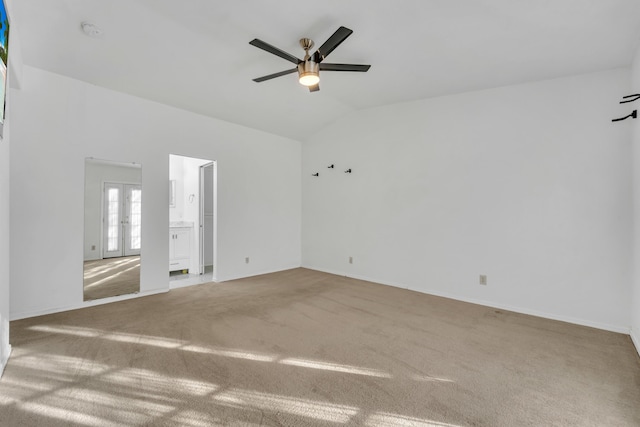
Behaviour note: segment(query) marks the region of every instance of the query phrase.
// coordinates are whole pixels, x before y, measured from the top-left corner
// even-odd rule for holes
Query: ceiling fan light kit
[[[305,61],[305,62],[298,64],[299,83],[305,86],[313,86],[319,83],[320,80],[319,75],[319,64],[312,61]]]
[[[298,63],[299,83],[308,87],[316,85],[319,83],[319,64],[313,61],[310,56],[308,51],[315,45],[312,39],[304,38],[299,41],[301,46],[305,51],[305,55],[304,60]]]
[[[320,71],[341,71],[364,72],[369,71],[370,65],[344,64],[335,64],[323,63],[324,59],[354,31],[342,26],[314,53],[309,55],[309,51],[314,45],[313,40],[306,38],[300,39],[299,43],[305,51],[304,59],[302,60],[269,44],[258,39],[251,40],[250,44],[282,58],[296,64],[296,68],[283,71],[253,79],[257,83],[289,74],[298,72],[298,79],[300,84],[309,87],[310,92],[314,92],[319,91]]]

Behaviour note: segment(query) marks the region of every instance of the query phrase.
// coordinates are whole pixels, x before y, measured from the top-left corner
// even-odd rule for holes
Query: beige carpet
[[[216,426],[420,426],[640,426],[640,360],[628,336],[527,316],[303,269],[294,270],[235,281],[182,288],[163,294],[10,323],[13,353],[0,384],[0,424],[4,426]]]
[[[83,283],[84,293],[84,301],[92,300],[114,296],[123,295],[139,292],[140,276],[140,256],[131,256],[127,257],[122,257],[88,261],[84,261],[84,279]]]

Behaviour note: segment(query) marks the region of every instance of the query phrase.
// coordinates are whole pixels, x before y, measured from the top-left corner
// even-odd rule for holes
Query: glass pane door
[[[104,213],[103,217],[104,227],[104,258],[122,256],[122,194],[122,184],[104,183]]]
[[[136,255],[140,255],[141,241],[141,227],[142,217],[141,213],[142,201],[141,199],[142,193],[140,185],[125,185],[126,201],[125,209],[124,226],[125,256]]]

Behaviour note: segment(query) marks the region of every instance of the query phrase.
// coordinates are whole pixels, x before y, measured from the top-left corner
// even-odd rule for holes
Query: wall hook
[[[633,102],[639,99],[640,99],[640,94],[635,94],[631,95],[623,96],[624,101],[621,101],[620,104],[626,103]],[[628,98],[634,98],[632,99],[626,99]]]
[[[612,122],[615,122],[624,120],[630,117],[634,119],[637,118],[637,110],[632,110],[634,111],[630,114],[624,117],[616,119],[612,119]]]
[[[319,177],[319,173],[314,173],[316,174],[312,174],[312,176],[317,177]]]
[[[348,174],[352,173],[351,167],[350,169],[346,170],[345,173],[350,173]]]
[[[328,166],[328,168],[334,168],[334,164],[330,164],[332,165]]]

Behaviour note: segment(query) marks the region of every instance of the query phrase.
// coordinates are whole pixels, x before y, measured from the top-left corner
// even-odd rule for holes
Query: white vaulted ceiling
[[[15,0],[9,12],[19,34],[24,63],[90,83],[302,141],[335,120],[354,110],[449,94],[628,66],[640,38],[640,1],[634,0],[348,0],[327,0],[316,2],[247,0],[235,1],[189,0]],[[342,24],[355,32],[331,54],[327,62],[372,64],[369,73],[321,72],[320,92],[311,93],[297,82],[296,73],[261,83],[252,82],[253,78],[292,68],[292,64],[248,44],[256,37],[301,58],[304,54],[297,42],[302,37],[312,38],[318,47]],[[101,39],[88,38],[79,28],[82,21],[93,22],[105,32]]]

